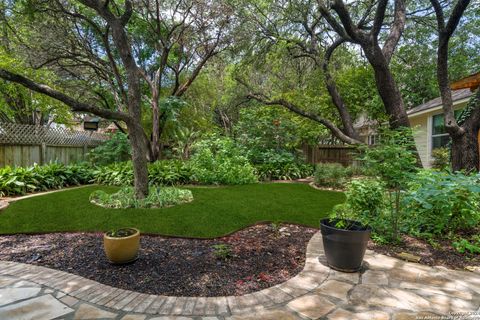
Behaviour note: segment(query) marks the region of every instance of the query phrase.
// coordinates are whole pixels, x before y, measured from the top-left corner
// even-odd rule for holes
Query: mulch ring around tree
[[[225,237],[208,240],[177,238],[142,235],[139,258],[133,263],[126,265],[111,265],[107,260],[103,251],[103,233],[58,233],[38,235],[16,235],[0,236],[0,259],[39,265],[76,274],[101,283],[119,288],[150,294],[181,296],[216,296],[241,295],[263,289],[284,282],[297,274],[304,268],[306,245],[317,229],[294,225],[278,225],[260,224],[245,229]]]

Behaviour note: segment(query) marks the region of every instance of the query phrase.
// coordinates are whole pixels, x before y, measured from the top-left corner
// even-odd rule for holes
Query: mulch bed
[[[222,238],[207,240],[176,238],[143,235],[141,239],[141,248],[139,259],[133,263],[121,266],[108,264],[103,251],[103,235],[99,233],[61,233],[38,235],[20,235],[0,236],[0,260],[8,260],[44,266],[76,274],[115,287],[151,294],[183,296],[215,296],[240,295],[260,290],[283,282],[299,273],[304,268],[306,245],[317,229],[294,225],[282,225],[278,227],[271,225],[256,225]],[[216,255],[212,246],[225,243],[231,250],[231,257],[224,259]]]
[[[368,245],[368,248],[377,252],[397,258],[397,254],[404,252],[412,254],[421,257],[421,259],[419,263],[431,266],[443,266],[452,269],[464,269],[469,266],[480,266],[480,255],[471,254],[467,253],[463,254],[459,253],[451,244],[451,240],[437,240],[434,246],[424,240],[405,235],[402,235],[402,243],[398,245],[384,245],[376,244],[370,241]]]

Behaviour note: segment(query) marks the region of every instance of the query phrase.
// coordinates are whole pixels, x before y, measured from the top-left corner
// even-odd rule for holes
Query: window
[[[432,150],[439,148],[444,147],[449,143],[450,139],[449,135],[446,131],[444,125],[444,115],[442,114],[437,114],[439,115],[434,115],[432,118]]]
[[[432,150],[443,147],[446,147],[450,141],[449,134],[446,132],[444,124],[444,114],[439,114],[432,117]],[[459,115],[462,110],[454,110],[455,118]]]
[[[372,134],[368,136],[368,145],[374,145],[378,143],[378,138],[379,138],[377,134]]]

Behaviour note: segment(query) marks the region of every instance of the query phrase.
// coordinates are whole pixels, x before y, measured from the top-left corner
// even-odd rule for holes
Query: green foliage
[[[153,185],[165,185],[186,184],[191,183],[192,171],[190,165],[186,162],[179,160],[162,160],[149,164],[148,168],[149,176],[149,183]]]
[[[340,164],[336,163],[320,163],[316,164],[315,173],[315,185],[336,188],[344,188],[345,184],[351,177],[353,173],[351,169]]]
[[[437,148],[432,151],[433,162],[432,163],[432,167],[439,170],[444,170],[449,168],[450,166],[450,152],[448,148]]]
[[[223,244],[218,244],[212,245],[212,248],[215,256],[219,259],[226,260],[231,257],[232,257],[233,254],[232,253],[231,246],[227,244],[225,244],[221,243]]]
[[[118,229],[111,230],[107,232],[106,231],[106,235],[110,237],[112,237],[121,238],[130,236],[136,233],[136,231],[135,229],[127,228],[120,228]]]
[[[462,238],[457,241],[454,241],[452,244],[455,249],[462,254],[468,252],[471,254],[480,254],[480,238],[477,234],[477,236],[472,237],[473,242],[463,238]]]
[[[29,168],[17,167],[12,168],[8,166],[0,169],[0,195],[5,196],[21,195],[29,192],[42,191],[61,188],[74,185],[88,184],[93,178],[93,173],[90,167],[84,164],[72,165],[66,166],[62,164],[52,163],[52,164],[41,166],[35,165]]]
[[[470,229],[480,225],[480,175],[474,175],[468,176],[461,173],[454,173],[427,171],[417,176],[417,178],[412,184],[411,191],[403,198],[403,206],[406,218],[405,219],[407,232],[414,235],[429,238],[436,236],[442,236],[463,229]]]
[[[255,174],[255,170],[244,155],[246,151],[235,145],[234,141],[228,138],[213,136],[194,145],[194,153],[191,159],[190,163],[193,175],[192,177],[195,182],[206,184],[224,184],[228,185],[235,184],[245,184],[258,182]]]
[[[380,130],[381,143],[373,147],[367,146],[361,148],[362,155],[361,159],[366,167],[369,173],[380,178],[385,187],[388,204],[386,208],[390,211],[390,215],[388,219],[389,223],[387,230],[387,237],[393,241],[399,241],[399,231],[401,216],[401,198],[412,178],[417,171],[417,160],[415,155],[412,151],[414,148],[413,136],[409,127],[392,131],[384,129]]]
[[[146,198],[138,200],[135,196],[135,191],[133,187],[128,186],[121,188],[118,192],[111,194],[101,190],[94,191],[90,196],[90,202],[105,208],[123,209],[132,208],[160,208],[172,206],[193,201],[193,195],[190,190],[174,188],[175,187],[150,187],[148,196]]]
[[[149,179],[150,185],[165,185],[186,184],[192,182],[192,174],[191,169],[188,163],[177,160],[160,160],[148,165]],[[133,169],[132,164],[129,160],[128,162],[120,162],[111,164],[107,166],[99,167],[94,171],[95,182],[101,184],[117,186],[122,186],[133,185]]]
[[[313,175],[313,165],[305,163],[305,162],[295,159],[291,153],[279,153],[277,154],[272,152],[269,156],[269,161],[267,162],[254,164],[255,169],[259,179],[263,181],[274,180],[291,180],[303,178]]]
[[[116,162],[121,162],[129,160],[131,156],[131,147],[129,143],[127,135],[118,131],[117,133],[111,135],[111,138],[105,142],[88,153],[88,160],[93,164],[98,166],[102,166],[110,164]]]
[[[384,243],[392,240],[391,224],[389,210],[387,210],[389,204],[386,197],[385,186],[379,179],[372,178],[354,179],[348,184],[346,194],[346,203],[336,206],[331,217],[342,220],[348,219],[358,221],[364,225],[368,225],[372,230],[372,238],[377,242]]]

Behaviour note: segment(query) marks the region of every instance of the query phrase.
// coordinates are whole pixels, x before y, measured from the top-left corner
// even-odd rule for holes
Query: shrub
[[[258,176],[259,180],[265,181],[272,180],[291,180],[303,178],[313,175],[313,165],[305,163],[294,161],[289,161],[287,162],[282,162],[268,163],[258,164],[254,165]]]
[[[399,232],[401,215],[402,211],[400,206],[402,195],[407,188],[412,178],[417,171],[417,159],[415,155],[411,150],[414,150],[413,134],[409,128],[404,128],[393,131],[385,130],[381,130],[381,143],[373,147],[367,146],[361,148],[362,154],[362,160],[370,174],[379,178],[385,186],[386,196],[388,203],[387,208],[390,212],[390,216],[388,220],[391,224],[386,231],[392,241],[399,241]]]
[[[418,175],[416,179],[411,184],[411,189],[404,198],[403,203],[404,213],[406,217],[407,231],[415,236],[428,237],[439,236],[455,232],[461,229],[467,229],[477,227],[480,223],[480,174],[468,176],[461,173],[454,173],[427,171]]]
[[[353,172],[348,168],[344,167],[340,164],[336,163],[320,163],[316,165],[315,172],[315,185],[336,188],[342,188],[345,184],[348,179],[352,176]]]
[[[148,164],[149,180],[150,185],[165,185],[186,184],[191,182],[191,169],[188,163],[178,160],[161,160]],[[94,173],[95,175],[95,181],[100,184],[120,186],[133,185],[133,169],[132,164],[129,160],[128,162],[115,163],[107,166],[97,168]]]
[[[245,156],[245,150],[235,145],[234,141],[228,138],[214,137],[203,140],[194,145],[194,153],[191,159],[190,164],[192,172],[192,177],[195,182],[206,184],[224,184],[229,185],[254,183],[258,181],[253,167]]]
[[[6,167],[0,169],[0,195],[5,196],[21,195],[29,192],[50,190],[70,186],[90,183],[93,177],[93,173],[90,167],[85,164],[66,165],[55,163],[41,166],[35,165],[29,168],[17,167]]]
[[[437,148],[432,151],[432,155],[433,159],[432,163],[432,167],[439,170],[444,170],[450,167],[450,153],[448,148]]]
[[[128,162],[123,162],[115,163],[105,166],[97,168],[94,172],[95,179],[95,183],[108,185],[119,186],[133,185],[134,177],[132,164],[129,160]]]
[[[117,162],[121,162],[129,160],[131,157],[131,147],[126,134],[119,132],[111,135],[111,138],[99,146],[90,151],[88,155],[88,160],[93,164],[98,166],[102,166]]]
[[[193,193],[189,190],[181,189],[170,187],[150,187],[148,196],[144,199],[139,200],[135,198],[135,192],[133,187],[127,186],[112,194],[107,193],[102,190],[97,190],[90,195],[90,201],[95,204],[107,208],[116,208],[114,209],[123,208],[159,208],[172,206],[193,201]]]
[[[392,236],[389,229],[391,222],[389,221],[390,217],[388,207],[388,202],[385,196],[385,187],[381,180],[372,178],[366,178],[353,180],[348,184],[346,192],[346,202],[335,207],[331,218],[337,218],[355,220],[372,228],[372,237],[375,241],[383,243],[390,241]]]

